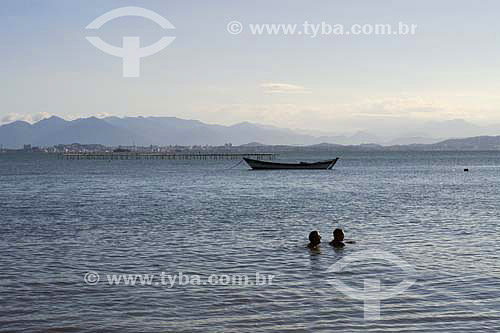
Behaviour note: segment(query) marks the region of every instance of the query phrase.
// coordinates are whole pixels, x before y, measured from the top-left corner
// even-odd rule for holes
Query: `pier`
[[[144,159],[151,160],[233,160],[240,159],[244,157],[262,160],[273,160],[277,155],[277,153],[190,153],[159,153],[137,152],[83,152],[79,153],[63,153],[59,154],[61,159],[72,160],[136,160]]]

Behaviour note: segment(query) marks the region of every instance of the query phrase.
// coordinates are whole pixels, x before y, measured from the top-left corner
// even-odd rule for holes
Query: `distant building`
[[[31,144],[26,144],[23,146],[23,150],[26,151],[30,151],[30,152],[32,151],[32,147]]]

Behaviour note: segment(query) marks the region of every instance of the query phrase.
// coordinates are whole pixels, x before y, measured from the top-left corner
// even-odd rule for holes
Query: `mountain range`
[[[231,142],[236,145],[247,143],[253,141],[258,141],[268,144],[311,144],[317,142],[314,136],[295,133],[290,130],[254,124],[245,122],[230,126],[208,124],[195,120],[188,120],[172,117],[128,117],[122,118],[116,117],[98,118],[94,117],[84,118],[69,121],[53,116],[32,124],[22,121],[17,121],[0,126],[0,144],[7,148],[19,148],[26,144],[45,147],[60,144],[80,143],[85,144],[97,143],[110,146],[125,145],[167,145],[171,144],[186,145],[220,145]]]
[[[386,135],[375,135],[366,131],[361,131],[348,135],[327,135],[323,133],[316,135],[307,132],[245,122],[229,126],[209,124],[196,120],[189,120],[172,117],[132,117],[82,118],[70,121],[53,116],[32,124],[22,121],[17,121],[0,126],[0,144],[5,148],[19,148],[26,144],[45,147],[60,144],[80,143],[85,144],[101,144],[110,146],[129,145],[147,146],[151,145],[221,145],[229,142],[235,145],[254,143],[269,145],[312,145],[323,143],[353,145],[373,143],[389,146],[398,145],[433,144],[452,138],[490,134],[495,132],[495,128],[483,128],[460,119],[441,122],[432,122],[408,132],[406,136],[399,134],[393,137]]]

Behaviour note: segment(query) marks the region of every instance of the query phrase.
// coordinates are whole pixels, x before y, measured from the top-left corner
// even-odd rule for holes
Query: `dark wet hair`
[[[344,233],[342,229],[338,228],[336,228],[333,232],[334,241],[335,240],[342,241],[344,238]]]
[[[316,230],[312,231],[311,231],[309,235],[309,241],[312,243],[318,242],[320,238],[319,232]]]

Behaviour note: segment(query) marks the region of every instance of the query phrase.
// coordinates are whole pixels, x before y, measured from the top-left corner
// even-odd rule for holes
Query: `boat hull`
[[[256,160],[247,158],[243,158],[250,167],[255,170],[272,170],[295,169],[302,170],[306,169],[323,170],[327,170],[332,169],[335,164],[338,160],[338,158],[331,160],[309,163],[304,162],[298,163],[280,163],[264,161]]]

